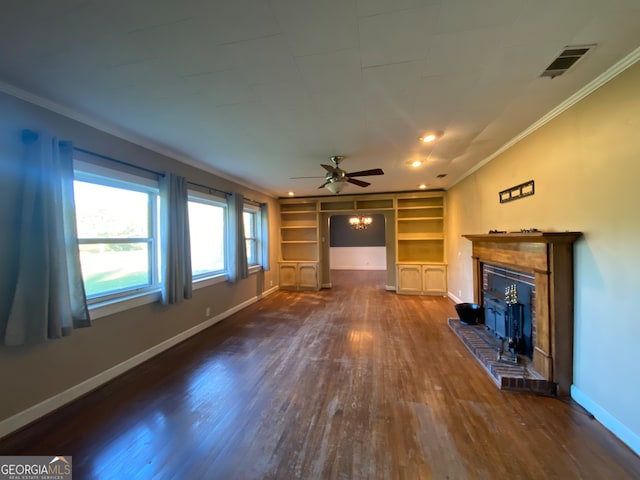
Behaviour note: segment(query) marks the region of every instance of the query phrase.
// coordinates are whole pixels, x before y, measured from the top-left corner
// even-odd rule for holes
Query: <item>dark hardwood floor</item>
[[[29,428],[0,442],[0,454],[72,455],[75,479],[419,479],[640,479],[640,459],[576,404],[555,398],[499,391],[449,328],[446,319],[456,315],[451,301],[442,297],[400,296],[384,290],[385,276],[377,272],[336,272],[332,272],[333,289],[316,292],[277,292],[146,363]]]

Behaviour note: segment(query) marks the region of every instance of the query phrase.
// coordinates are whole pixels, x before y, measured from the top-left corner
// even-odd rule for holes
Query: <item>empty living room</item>
[[[640,479],[640,385],[634,368],[640,325],[635,318],[640,256],[637,249],[640,164],[640,35],[638,2],[427,1],[134,1],[3,1],[0,23],[0,213],[0,478],[153,479]]]

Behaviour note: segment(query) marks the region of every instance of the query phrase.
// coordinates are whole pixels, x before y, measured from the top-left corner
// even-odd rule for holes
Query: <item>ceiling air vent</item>
[[[591,45],[569,46],[565,47],[564,51],[545,69],[540,76],[553,78],[563,74],[588,52],[595,47],[595,43]]]

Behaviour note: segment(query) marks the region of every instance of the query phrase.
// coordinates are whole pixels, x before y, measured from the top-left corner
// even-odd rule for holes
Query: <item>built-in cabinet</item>
[[[445,295],[447,291],[447,277],[444,250],[444,224],[445,216],[444,195],[441,191],[428,194],[419,194],[403,196],[398,196],[396,200],[396,231],[397,247],[396,251],[397,269],[397,292],[404,294],[426,294]]]
[[[396,292],[402,294],[416,294],[447,295],[447,276],[444,249],[444,226],[445,216],[444,191],[400,194],[375,194],[363,196],[347,196],[298,199],[281,199],[280,204],[280,238],[281,252],[279,268],[280,272],[280,287],[288,289],[320,289],[320,277],[320,214],[339,212],[344,214],[389,211],[395,214]]]
[[[317,202],[313,200],[304,200],[290,201],[282,200],[280,204],[280,249],[279,278],[280,288],[293,289],[304,289],[315,290],[319,289],[319,277],[318,273],[319,255],[318,222]]]

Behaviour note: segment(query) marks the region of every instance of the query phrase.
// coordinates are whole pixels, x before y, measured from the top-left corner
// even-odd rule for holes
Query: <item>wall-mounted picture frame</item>
[[[504,203],[508,202],[525,197],[534,195],[535,189],[534,180],[531,180],[499,192],[499,199],[500,203]]]

